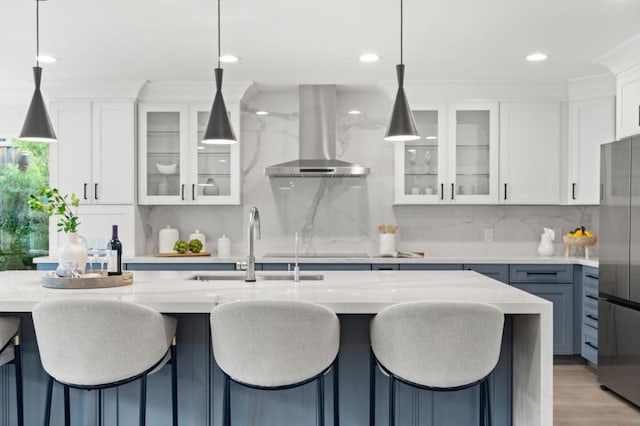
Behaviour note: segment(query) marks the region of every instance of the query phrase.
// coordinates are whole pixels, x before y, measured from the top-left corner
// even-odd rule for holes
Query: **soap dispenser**
[[[544,228],[544,232],[541,235],[540,243],[538,247],[538,254],[541,256],[553,256],[555,249],[553,243],[554,237],[555,239],[555,234],[553,230],[548,228]]]

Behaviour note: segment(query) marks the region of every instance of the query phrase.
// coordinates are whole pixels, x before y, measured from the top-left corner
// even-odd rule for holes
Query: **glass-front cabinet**
[[[206,145],[201,143],[208,120],[210,104],[169,104],[143,103],[139,106],[139,147],[138,200],[140,204],[239,204],[239,144],[227,145]],[[239,135],[238,119],[232,124]]]
[[[498,105],[491,103],[457,103],[448,105],[444,104],[421,104],[413,105],[416,124],[421,139],[396,145],[395,173],[396,181],[395,204],[493,204],[498,202]]]

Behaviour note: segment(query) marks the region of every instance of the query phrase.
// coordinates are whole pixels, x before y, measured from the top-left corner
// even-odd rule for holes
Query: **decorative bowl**
[[[168,164],[164,164],[159,162],[156,165],[157,169],[160,174],[171,175],[171,174],[175,174],[177,169],[177,163]]]
[[[595,235],[591,236],[571,236],[563,235],[563,242],[565,246],[571,246],[588,247],[593,245],[597,242],[597,238]]]

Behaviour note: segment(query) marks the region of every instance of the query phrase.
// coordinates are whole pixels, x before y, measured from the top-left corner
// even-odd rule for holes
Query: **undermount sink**
[[[225,275],[206,275],[195,275],[187,279],[189,280],[208,281],[245,281],[245,274]],[[259,281],[272,280],[289,281],[293,281],[293,274],[289,273],[290,274],[268,275],[256,275],[256,280]],[[324,279],[324,275],[306,275],[300,274],[299,279],[302,281],[316,281]]]

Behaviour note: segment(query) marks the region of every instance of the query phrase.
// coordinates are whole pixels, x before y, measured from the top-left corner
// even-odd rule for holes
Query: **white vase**
[[[76,232],[66,234],[68,238],[67,243],[60,248],[58,254],[58,261],[59,265],[64,267],[75,266],[78,272],[83,273],[85,272],[86,265],[88,258],[86,244],[86,240]]]

